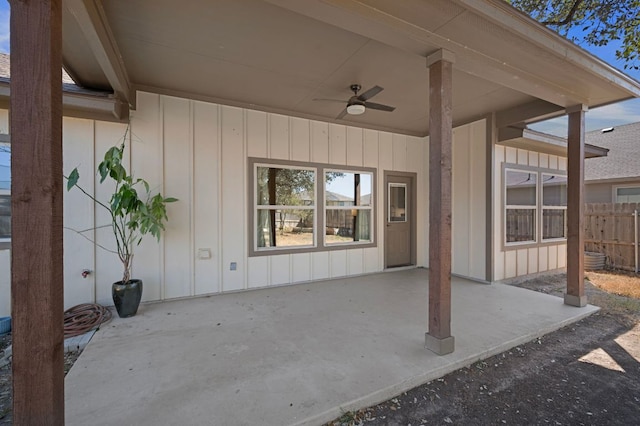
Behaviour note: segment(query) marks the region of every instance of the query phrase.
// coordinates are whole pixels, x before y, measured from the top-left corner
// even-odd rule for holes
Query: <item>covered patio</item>
[[[596,312],[598,308],[589,305],[581,309],[569,306],[553,296],[501,284],[485,285],[453,277],[452,286],[452,331],[456,336],[456,351],[445,358],[425,350],[422,335],[428,318],[424,306],[428,291],[428,270],[420,268],[372,275],[208,297],[143,305],[135,319],[116,319],[97,332],[66,378],[66,417],[68,425],[105,424],[157,425],[164,424],[284,425],[319,424],[340,416],[342,412],[372,405],[479,360],[504,351]]]

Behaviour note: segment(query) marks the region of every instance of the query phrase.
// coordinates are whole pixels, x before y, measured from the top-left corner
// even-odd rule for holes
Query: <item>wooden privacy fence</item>
[[[638,261],[638,212],[640,208],[640,203],[609,203],[605,204],[595,203],[585,205],[585,251],[603,253],[606,257],[607,266],[618,269],[637,271]]]

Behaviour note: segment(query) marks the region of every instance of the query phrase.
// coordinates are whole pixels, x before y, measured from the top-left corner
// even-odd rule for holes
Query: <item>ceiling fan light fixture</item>
[[[347,113],[351,115],[360,115],[364,113],[365,111],[365,106],[361,104],[353,104],[347,106]]]

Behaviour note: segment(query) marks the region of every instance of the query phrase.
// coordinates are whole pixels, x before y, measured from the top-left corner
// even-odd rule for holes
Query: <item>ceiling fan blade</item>
[[[337,119],[341,119],[347,115],[347,110],[345,107],[341,112],[336,118]]]
[[[381,87],[376,85],[370,89],[369,89],[363,93],[358,96],[358,100],[362,101],[366,101],[379,93],[383,90],[385,90]]]
[[[313,101],[327,101],[336,102],[345,103],[348,101],[344,100],[333,99],[323,98],[314,98]]]
[[[395,110],[395,107],[390,106],[376,103],[369,102],[365,102],[365,107],[369,109],[379,110],[384,111],[391,112]]]

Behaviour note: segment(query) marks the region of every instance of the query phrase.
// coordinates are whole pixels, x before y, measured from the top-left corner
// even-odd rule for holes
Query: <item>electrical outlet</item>
[[[199,248],[197,251],[197,258],[201,260],[211,259],[212,256],[211,249],[207,248]]]
[[[230,270],[233,271],[237,270],[237,263],[235,262],[231,262],[230,265]]]

